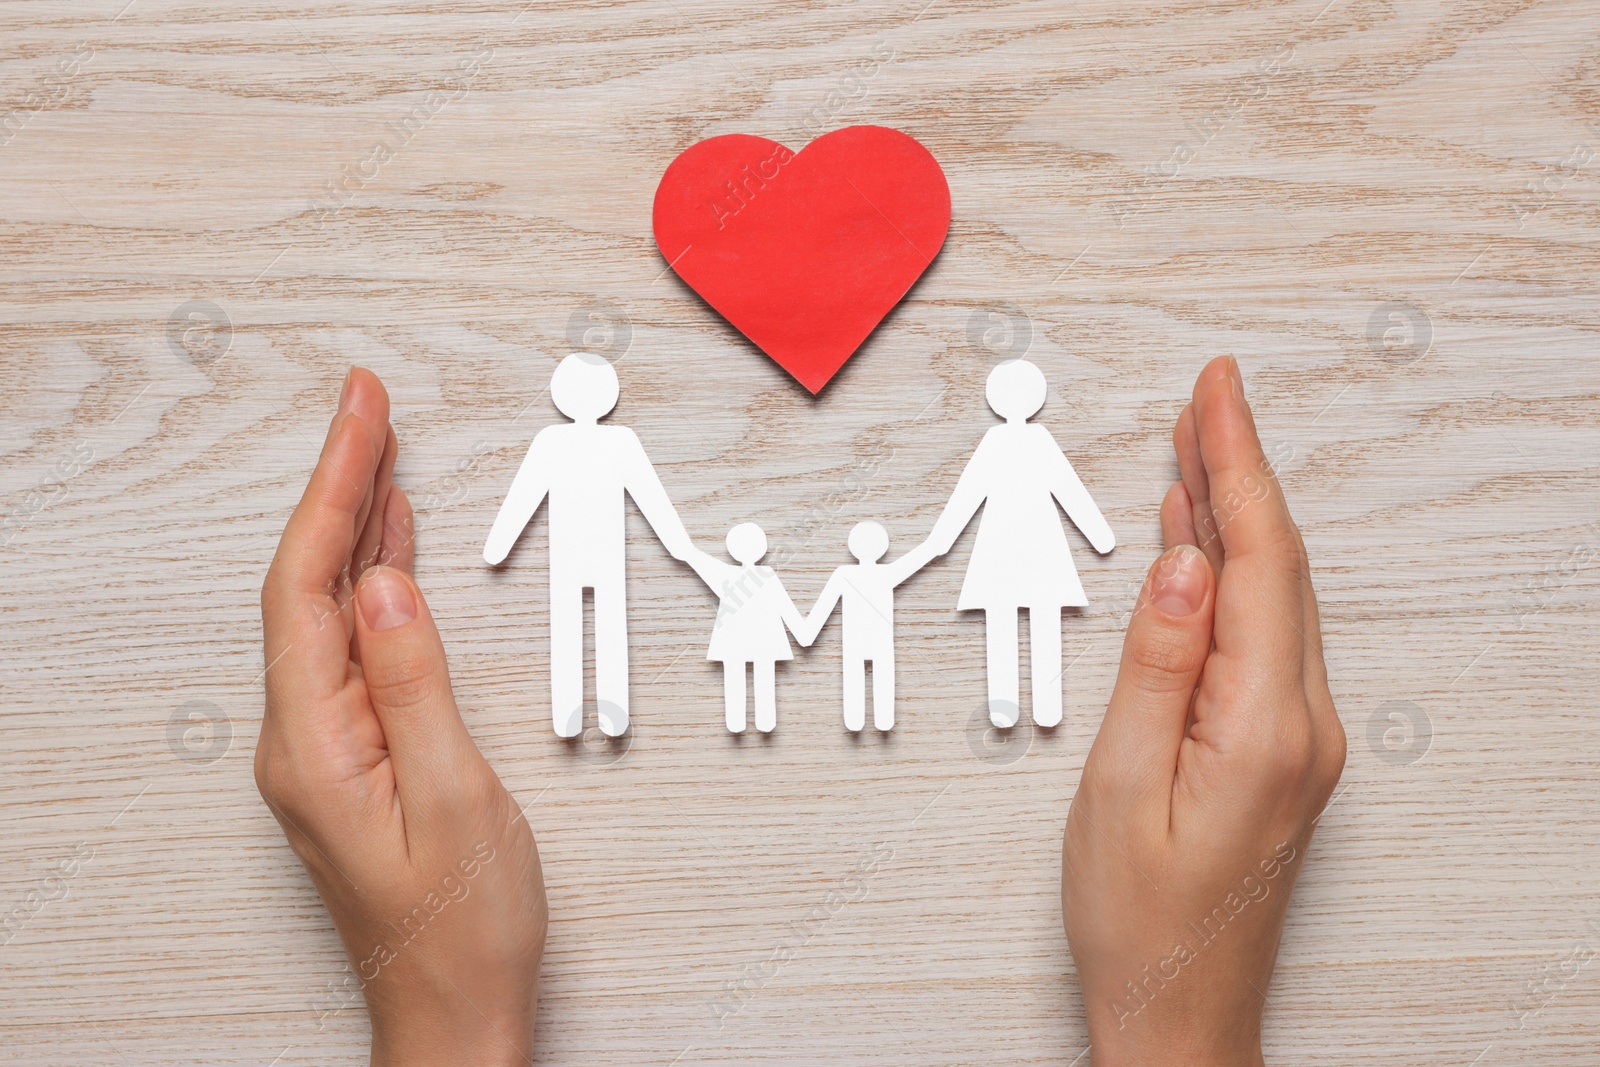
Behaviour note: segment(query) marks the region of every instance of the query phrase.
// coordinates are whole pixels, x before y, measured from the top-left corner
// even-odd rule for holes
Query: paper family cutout
[[[1034,722],[1049,728],[1061,722],[1061,616],[1063,607],[1088,604],[1057,511],[1058,504],[1102,555],[1116,544],[1108,524],[1047,428],[1028,422],[1043,406],[1047,383],[1036,365],[1019,359],[1001,363],[990,373],[985,390],[989,406],[1005,421],[986,432],[926,541],[891,563],[883,563],[889,536],[878,522],[858,523],[847,544],[857,563],[836,569],[809,613],[802,617],[773,568],[758,565],[767,548],[765,534],[754,522],[733,527],[725,543],[736,566],[716,559],[693,544],[635,433],[625,427],[598,424],[617,402],[619,386],[614,366],[595,355],[574,353],[557,366],[549,388],[555,407],[571,421],[548,426],[536,435],[493,524],[484,549],[486,563],[498,565],[546,500],[550,546],[552,719],[556,734],[571,738],[583,731],[582,593],[592,589],[594,602],[596,702],[600,729],[613,738],[627,731],[629,698],[625,579],[624,493],[632,498],[672,557],[688,563],[720,600],[706,658],[723,663],[726,725],[735,734],[747,729],[746,675],[753,681],[755,728],[768,733],[776,726],[775,663],[794,658],[788,635],[809,647],[835,610],[843,605],[843,725],[854,733],[865,725],[865,672],[872,665],[874,727],[885,732],[894,727],[894,589],[935,557],[945,555],[978,511],[983,513],[957,609],[986,612],[989,717],[996,727],[1011,728],[1020,718],[1018,620],[1021,610],[1029,611]]]
[[[951,216],[950,192],[941,167],[924,146],[904,133],[879,126],[856,126],[829,132],[797,152],[766,138],[739,134],[714,137],[689,147],[668,166],[658,186],[652,213],[657,246],[673,270],[701,297],[813,394],[818,393],[927,269],[944,244]]]

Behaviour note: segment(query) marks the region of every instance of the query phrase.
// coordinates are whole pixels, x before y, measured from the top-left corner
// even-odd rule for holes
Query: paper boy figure
[[[859,563],[838,568],[829,579],[798,635],[804,645],[810,645],[841,599],[843,603],[843,715],[845,727],[852,732],[862,730],[865,720],[865,664],[872,663],[874,724],[881,732],[893,729],[895,673],[893,645],[893,590],[932,558],[932,548],[925,543],[891,564],[878,563],[889,547],[886,529],[877,522],[858,522],[849,535],[848,547]]]

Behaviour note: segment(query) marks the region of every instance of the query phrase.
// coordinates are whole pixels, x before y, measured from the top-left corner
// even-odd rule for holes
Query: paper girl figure
[[[1006,422],[987,431],[928,538],[936,555],[945,554],[981,506],[983,514],[957,609],[986,612],[988,689],[991,722],[1004,729],[1013,726],[1019,717],[1018,613],[1029,610],[1033,713],[1036,724],[1055,727],[1062,717],[1061,613],[1064,606],[1087,605],[1056,507],[1062,507],[1099,553],[1111,552],[1115,544],[1113,533],[1048,429],[1026,421],[1039,411],[1046,397],[1046,382],[1040,369],[1025,360],[1009,360],[996,367],[987,378],[986,397],[990,406]]]
[[[843,602],[843,716],[846,730],[861,731],[865,721],[865,664],[872,663],[874,725],[880,731],[889,731],[894,725],[895,670],[893,644],[893,613],[894,589],[933,557],[932,548],[926,543],[891,564],[878,563],[888,548],[888,534],[882,525],[871,521],[858,523],[849,534],[848,547],[859,563],[839,567],[829,579],[805,622],[804,631],[795,631],[803,644],[809,646],[842,598]]]
[[[810,642],[803,634],[804,622],[772,568],[755,566],[768,550],[764,531],[752,522],[734,526],[725,540],[729,553],[741,566],[736,568],[714,561],[721,578],[713,586],[721,598],[707,659],[723,662],[727,728],[737,734],[746,729],[746,667],[753,676],[756,729],[764,733],[775,729],[775,663],[793,658],[785,627],[807,646]]]

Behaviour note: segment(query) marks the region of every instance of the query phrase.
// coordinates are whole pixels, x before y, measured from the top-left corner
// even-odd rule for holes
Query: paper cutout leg
[[[771,661],[757,661],[752,665],[756,728],[763,733],[770,733],[775,727],[776,716],[775,701],[775,663]]]
[[[628,655],[625,588],[620,574],[612,587],[597,585],[594,592],[595,662],[596,692],[599,727],[607,736],[616,737],[624,733],[628,727],[629,707]]]
[[[895,678],[894,658],[892,653],[872,661],[874,726],[881,731],[893,730],[894,722]]]
[[[843,670],[843,722],[847,731],[858,732],[863,728],[865,721],[865,661],[858,658],[846,658]]]
[[[1007,730],[1015,725],[1020,715],[1018,621],[1018,610],[1008,608],[986,611],[986,623],[988,698],[991,722],[997,727]]]
[[[581,734],[583,713],[583,604],[582,587],[574,583],[562,582],[552,573],[550,616],[551,659],[550,664],[552,719],[555,733],[564,739]]]
[[[727,728],[734,733],[742,733],[746,728],[747,719],[746,706],[746,666],[743,662],[726,661],[724,667],[725,715]]]
[[[1043,727],[1056,727],[1062,719],[1063,679],[1062,674],[1061,609],[1030,609],[1030,663],[1033,719],[1036,724]]]

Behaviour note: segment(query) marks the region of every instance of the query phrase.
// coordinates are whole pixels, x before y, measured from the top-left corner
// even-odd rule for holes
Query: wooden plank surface
[[[1600,837],[1597,423],[1600,236],[1600,11],[1582,2],[879,2],[761,5],[682,0],[603,3],[17,0],[0,3],[0,641],[0,911],[26,913],[0,952],[0,1048],[16,1064],[364,1063],[366,1019],[338,995],[343,960],[329,921],[250,780],[264,674],[255,593],[349,363],[375,368],[394,393],[402,482],[420,503],[420,576],[445,635],[467,723],[536,826],[552,900],[538,1062],[619,1064],[1079,1064],[1087,1037],[1057,900],[1060,828],[1111,682],[1131,594],[1158,546],[1156,504],[1173,476],[1169,428],[1206,357],[1237,354],[1314,561],[1334,690],[1352,742],[1344,787],[1325,817],[1292,910],[1266,1025],[1270,1063],[1389,1065],[1600,1064]],[[560,743],[549,731],[543,536],[527,538],[502,574],[481,565],[479,546],[528,439],[555,417],[542,390],[593,314],[610,323],[624,394],[613,418],[641,434],[696,541],[713,548],[736,521],[765,526],[798,602],[814,597],[860,518],[885,520],[897,550],[920,541],[987,425],[981,385],[995,358],[1024,349],[1050,376],[1049,424],[1120,537],[1106,559],[1070,533],[1092,607],[1067,622],[1067,722],[985,748],[981,624],[953,610],[972,535],[902,591],[899,726],[890,738],[849,739],[838,726],[838,631],[780,673],[780,730],[767,741],[724,732],[716,667],[703,659],[714,604],[630,516],[634,735],[626,752]],[[819,401],[812,401],[664,272],[648,228],[654,184],[671,158],[699,138],[739,130],[802,145],[817,131],[867,121],[919,137],[947,168],[955,221],[939,261]],[[767,962],[833,889],[873,859],[862,896],[809,931],[781,968]],[[227,719],[209,743],[169,725],[198,706]]]

